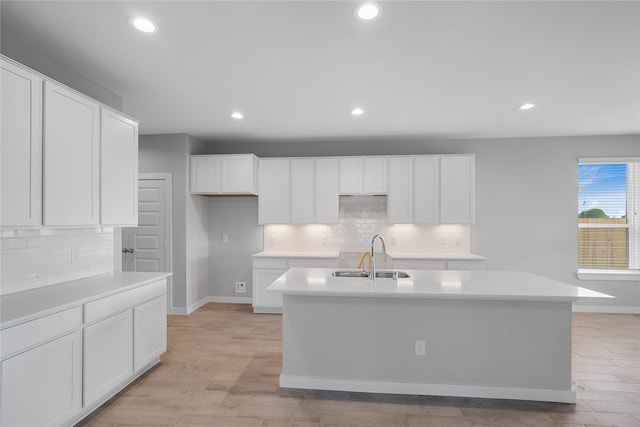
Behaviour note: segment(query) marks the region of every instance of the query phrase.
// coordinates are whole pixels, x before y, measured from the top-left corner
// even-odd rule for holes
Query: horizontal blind
[[[579,164],[578,220],[579,228],[579,268],[627,269],[629,266],[630,244],[635,246],[636,242],[630,243],[630,239],[628,215],[628,163],[585,163]]]

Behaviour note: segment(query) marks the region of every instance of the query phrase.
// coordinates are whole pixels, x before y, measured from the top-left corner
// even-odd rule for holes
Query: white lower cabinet
[[[83,379],[83,403],[85,407],[91,405],[129,377],[133,373],[132,318],[132,313],[130,309],[124,312],[115,315],[84,328],[83,337],[84,374]]]
[[[0,376],[1,382],[0,407],[0,426],[44,426],[73,425],[114,395],[155,363],[166,349],[166,278],[106,296],[97,296],[89,301],[82,301],[64,310],[6,327],[0,331]]]
[[[165,352],[167,347],[166,326],[166,297],[163,296],[135,307],[133,311],[134,339],[134,370],[138,371],[146,365],[150,363],[160,355]]]
[[[253,272],[252,276],[253,282],[253,309],[254,313],[282,313],[282,294],[278,292],[270,292],[265,289],[276,280],[290,268],[338,268],[338,258],[297,258],[257,258],[253,260]]]
[[[447,260],[443,259],[393,259],[393,269],[400,269],[439,270],[484,270],[484,259],[472,259],[470,260],[454,259]]]
[[[0,426],[39,426],[63,424],[81,409],[81,377],[82,373],[80,333],[76,331],[2,361],[2,391],[0,401]]]

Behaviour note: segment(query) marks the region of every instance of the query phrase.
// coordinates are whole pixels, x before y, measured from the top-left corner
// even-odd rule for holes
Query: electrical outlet
[[[71,250],[71,262],[72,264],[76,262],[78,258],[78,254],[79,250],[80,249],[74,248],[72,249]]]
[[[246,291],[246,283],[244,282],[235,282],[235,289],[236,293],[245,293]]]
[[[415,355],[420,356],[425,356],[426,352],[426,341],[424,340],[416,340],[415,343]]]
[[[225,243],[229,243],[229,236],[227,235],[223,235],[222,238],[222,242]]]
[[[446,245],[447,243],[447,237],[445,236],[441,236],[440,239],[441,245]]]

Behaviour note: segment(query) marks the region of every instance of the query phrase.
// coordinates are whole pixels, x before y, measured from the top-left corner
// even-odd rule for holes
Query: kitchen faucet
[[[382,251],[385,256],[386,256],[386,249],[385,242],[381,234],[377,234],[372,238],[371,245],[371,259],[370,274],[370,278],[375,281],[376,275],[376,267],[374,247],[375,242],[377,238],[379,238],[382,244]]]

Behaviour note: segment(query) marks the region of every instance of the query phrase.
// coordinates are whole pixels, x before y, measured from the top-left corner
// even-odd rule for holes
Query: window
[[[640,206],[640,159],[580,159],[578,170],[578,262],[580,278],[601,278],[605,274],[609,280],[611,275],[627,275],[630,280],[637,280],[640,269],[640,217],[638,213]],[[581,275],[594,274],[601,277],[581,277]]]

